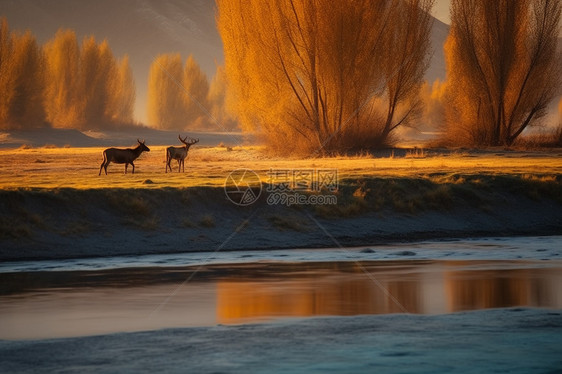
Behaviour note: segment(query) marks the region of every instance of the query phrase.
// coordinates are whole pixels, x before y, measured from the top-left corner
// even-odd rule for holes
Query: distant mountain
[[[444,80],[446,76],[446,70],[444,52],[443,47],[449,32],[449,25],[446,24],[435,18],[430,38],[431,38],[433,52],[429,68],[426,72],[425,77],[430,83],[437,79]]]
[[[92,34],[98,40],[107,39],[114,53],[118,57],[128,54],[134,73],[137,90],[137,99],[135,111],[138,120],[145,122],[146,93],[148,73],[151,62],[160,53],[180,52],[185,60],[190,53],[194,56],[210,79],[215,74],[216,64],[222,64],[224,59],[221,40],[215,25],[215,2],[210,0],[24,0],[0,0],[0,16],[6,16],[11,30],[31,30],[41,44],[51,39],[59,28],[69,28],[75,30],[79,39]],[[448,26],[436,19],[431,35],[433,55],[426,77],[431,82],[438,78],[445,79],[445,66],[442,47],[448,33]]]

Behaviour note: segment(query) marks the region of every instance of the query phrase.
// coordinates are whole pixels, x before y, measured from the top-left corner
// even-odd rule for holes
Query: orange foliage
[[[561,74],[560,56],[556,49],[562,5],[560,1],[540,0],[504,0],[498,1],[476,0],[454,0],[451,9],[451,30],[445,46],[448,85],[447,92],[447,136],[454,144],[483,145],[511,145],[526,127],[533,125],[535,120],[545,115],[547,106],[557,93]]]
[[[44,60],[43,54],[34,37],[29,31],[22,35],[10,32],[5,18],[0,18],[0,129],[14,129],[43,126],[45,121],[45,113],[42,103],[45,87],[43,66]]]
[[[372,2],[368,0],[349,2],[290,0],[260,1],[218,0],[217,24],[223,41],[230,102],[239,119],[243,130],[257,133],[265,138],[270,149],[278,153],[339,151],[354,148],[372,148],[386,142],[391,131],[397,126],[406,123],[415,106],[411,101],[420,86],[427,55],[428,13],[432,1],[409,1],[393,0]],[[404,103],[406,108],[400,117],[398,106]]]
[[[9,33],[6,19],[0,19],[0,127],[6,129],[29,128],[44,126],[48,123],[55,127],[94,129],[133,123],[132,112],[134,101],[134,84],[131,72],[126,58],[118,65],[106,40],[98,44],[93,37],[85,38],[81,47],[77,42],[75,33],[70,30],[60,30],[42,49],[30,32],[20,35]]]
[[[160,55],[154,60],[151,66],[149,75],[148,100],[147,111],[149,124],[157,128],[166,129],[186,130],[217,128],[217,121],[211,113],[212,105],[209,101],[209,83],[207,77],[191,54],[187,60],[183,68],[180,53]]]
[[[183,95],[181,83],[182,77],[182,63],[180,54],[167,54],[159,55],[153,62],[149,72],[147,113],[148,119],[150,125],[160,129],[182,129],[186,126],[183,103]]]
[[[227,79],[225,70],[223,66],[218,66],[215,75],[211,81],[207,100],[210,106],[211,120],[212,124],[217,130],[228,131],[232,131],[238,129],[238,123],[236,117],[228,107],[227,96]]]
[[[80,49],[76,37],[75,32],[71,30],[59,30],[54,38],[46,44],[44,48],[47,62],[46,66],[47,74],[50,78],[47,83],[47,99],[45,105],[49,122],[55,127],[69,127],[83,121],[78,100],[79,90],[79,71]]]

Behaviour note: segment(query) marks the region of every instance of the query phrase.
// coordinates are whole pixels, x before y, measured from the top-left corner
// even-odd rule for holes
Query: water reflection
[[[47,272],[0,274],[0,339],[44,338],[178,327],[261,321],[278,317],[332,315],[382,314],[401,312],[431,314],[486,308],[520,306],[562,308],[562,263],[522,262],[490,261],[398,261],[396,262],[265,263],[214,265],[198,268],[148,268],[79,272]]]
[[[559,289],[562,284],[559,268],[527,268],[523,269],[467,270],[460,263],[439,262],[420,265],[414,268],[407,266],[396,266],[382,267],[365,264],[364,268],[371,276],[358,269],[342,274],[324,274],[320,277],[296,279],[292,277],[282,281],[223,280],[217,283],[217,316],[220,323],[233,323],[265,317],[284,316],[382,314],[404,312],[420,314],[431,314],[490,308],[521,306],[562,308],[562,296]]]
[[[445,271],[445,293],[448,306],[447,311],[452,312],[466,310],[507,307],[512,306],[530,306],[537,307],[542,306],[561,307],[561,296],[557,289],[561,286],[560,269],[517,269],[501,270]]]
[[[217,318],[220,323],[234,323],[249,319],[277,316],[349,315],[394,313],[401,312],[401,307],[372,282],[364,279],[321,279],[319,280],[300,280],[279,283],[243,282],[218,282],[217,287]],[[398,299],[408,312],[415,313],[420,313],[419,286],[413,282],[395,282],[385,285],[391,295]]]

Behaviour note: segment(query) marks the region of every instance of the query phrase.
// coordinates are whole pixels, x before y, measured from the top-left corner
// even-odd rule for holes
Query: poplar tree
[[[560,53],[557,49],[561,8],[560,0],[453,0],[451,7],[451,29],[445,47],[447,70],[447,135],[453,143],[480,146],[510,146],[524,130],[546,114],[547,105],[559,92],[562,63]]]
[[[410,121],[417,112],[414,98],[422,83],[421,78],[427,66],[431,0],[359,0],[355,1],[303,0],[217,0],[217,25],[223,41],[229,93],[242,128],[262,136],[272,150],[280,153],[303,152],[328,152],[346,150],[352,148],[372,148],[384,145],[395,128]]]

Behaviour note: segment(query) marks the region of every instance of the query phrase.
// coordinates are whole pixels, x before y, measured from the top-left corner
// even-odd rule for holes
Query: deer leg
[[[105,165],[107,161],[107,157],[104,151],[103,156],[104,157],[102,162],[103,163],[101,163],[99,172],[98,176],[101,176],[101,172]],[[105,168],[106,172],[105,172],[107,176],[107,165]]]
[[[104,167],[105,175],[107,175],[107,169],[110,162],[109,160],[105,162]]]
[[[171,160],[171,157],[168,157],[166,161],[166,173],[167,173],[169,167],[171,173],[172,171],[172,169],[170,164]]]
[[[135,168],[135,166],[133,162],[131,162],[132,168],[132,174],[134,174]]]

